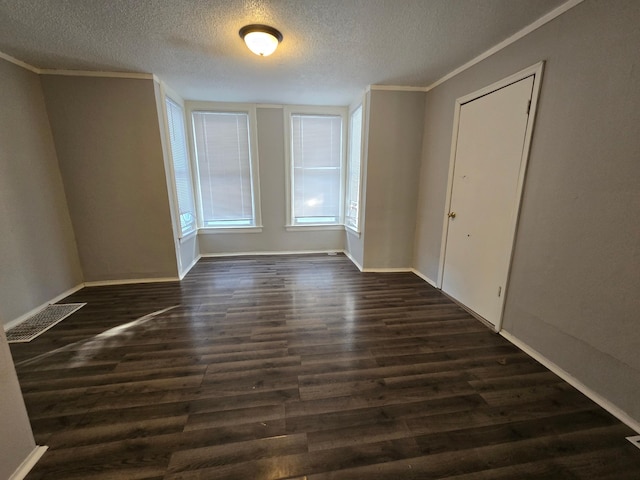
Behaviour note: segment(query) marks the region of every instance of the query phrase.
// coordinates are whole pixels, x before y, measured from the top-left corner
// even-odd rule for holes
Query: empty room
[[[640,473],[640,4],[637,0],[6,0],[0,3],[0,348],[0,480],[417,479],[639,479]]]

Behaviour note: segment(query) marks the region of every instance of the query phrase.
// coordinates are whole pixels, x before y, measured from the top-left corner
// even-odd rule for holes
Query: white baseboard
[[[48,447],[46,446],[36,446],[32,451],[26,458],[14,473],[10,476],[8,480],[23,480],[31,470],[46,451],[47,451]]]
[[[636,435],[638,436],[634,436],[626,437],[627,441],[628,440],[635,446],[638,448],[640,448],[640,435]]]
[[[348,259],[358,268],[361,273],[363,271],[363,267],[362,266],[347,250],[343,251],[343,252]]]
[[[131,279],[102,281],[84,282],[64,292],[18,317],[3,325],[4,330],[6,331],[18,325],[37,313],[49,305],[54,304],[85,287],[106,286],[163,282],[176,282],[181,280],[181,278],[175,277],[163,277],[159,278]]]
[[[337,248],[336,250],[276,251],[278,252],[249,252],[233,253],[211,254],[202,254],[197,257],[179,277],[164,277],[150,278],[128,279],[97,281],[92,281],[81,283],[33,309],[3,325],[5,331],[18,325],[37,313],[49,305],[57,302],[76,292],[85,287],[111,286],[122,285],[150,283],[175,282],[182,280],[201,258],[208,257],[224,257],[253,255],[257,256],[274,255],[318,254],[332,254],[347,253]],[[356,263],[359,269],[361,267]]]
[[[48,301],[38,306],[13,320],[3,325],[5,331],[18,325],[37,313],[49,305],[56,303],[70,295],[82,289],[85,285],[82,283],[62,293]]]
[[[179,280],[182,280],[191,270],[197,263],[202,257],[201,255],[198,255],[191,263],[188,267],[181,272],[179,276]]]
[[[108,286],[123,285],[134,284],[151,283],[174,282],[180,281],[180,277],[158,277],[156,278],[126,279],[118,280],[94,281],[84,283],[84,287]]]
[[[412,269],[408,267],[406,268],[365,268],[361,271],[368,273],[403,273],[410,272],[413,270]]]
[[[314,250],[292,251],[261,251],[243,252],[221,253],[215,253],[201,254],[200,256],[203,258],[232,257],[237,256],[258,256],[281,255],[294,255],[317,254],[331,254],[344,253],[344,251],[340,249],[335,249],[331,250]]]
[[[511,343],[536,360],[582,393],[635,431],[640,433],[640,423],[612,403],[608,400],[585,385],[577,379],[540,353],[508,332],[501,330],[499,333]]]
[[[432,280],[432,279],[415,269],[411,269],[412,272],[416,275],[435,288],[438,288],[435,281]]]

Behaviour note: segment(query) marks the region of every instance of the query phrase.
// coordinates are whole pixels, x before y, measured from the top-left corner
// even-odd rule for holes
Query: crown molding
[[[13,64],[23,68],[37,74],[41,73],[40,69],[37,68],[12,56],[11,56],[0,51],[0,58],[5,60]]]
[[[427,92],[475,65],[494,54],[514,43],[520,39],[561,15],[567,11],[583,2],[585,0],[569,0],[503,41],[442,77],[426,87],[414,86],[386,85],[367,85],[365,92],[374,91],[410,91]],[[56,75],[113,78],[123,78],[152,80],[159,83],[159,79],[155,74],[145,73],[112,72],[98,71],[44,69],[40,69],[0,51],[0,58],[40,75]],[[270,108],[265,105],[259,108]]]
[[[116,78],[139,79],[159,81],[157,76],[149,73],[127,72],[93,71],[56,69],[42,69],[29,64],[12,56],[0,51],[0,59],[3,59],[15,65],[23,68],[33,73],[40,75],[50,75],[69,76],[88,77],[111,78]]]
[[[139,79],[150,80],[155,80],[156,77],[152,74],[148,73],[126,72],[93,71],[75,70],[49,69],[40,69],[38,73],[42,75],[67,76],[88,77],[111,78]]]
[[[448,80],[479,63],[490,56],[502,50],[532,32],[561,15],[570,9],[585,1],[583,0],[569,0],[541,17],[537,20],[496,45],[464,64],[444,76],[427,87],[425,91],[429,91]]]
[[[399,91],[420,92],[424,92],[428,91],[427,87],[413,86],[389,85],[370,85],[367,87],[367,91],[371,90],[372,91]]]

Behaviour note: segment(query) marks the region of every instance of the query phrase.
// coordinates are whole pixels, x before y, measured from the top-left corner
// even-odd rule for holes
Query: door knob
[[[448,215],[448,217],[454,219],[456,217],[456,213],[454,212],[450,212]]]

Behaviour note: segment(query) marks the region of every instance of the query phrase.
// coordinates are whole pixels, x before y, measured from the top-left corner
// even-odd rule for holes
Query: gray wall
[[[367,146],[367,160],[364,259],[364,268],[412,268],[419,172],[420,168],[425,104],[425,92],[381,91],[373,90],[368,97],[369,124]]]
[[[11,355],[4,331],[0,327],[0,386],[0,439],[0,479],[8,479],[36,447]]]
[[[0,190],[0,324],[6,324],[82,282],[82,273],[67,205],[38,75],[0,59]]]
[[[42,81],[47,107],[72,221],[77,240],[85,281],[95,281],[169,277],[177,277],[176,249],[174,245],[160,132],[155,100],[153,80],[54,76],[43,75]]]
[[[441,241],[454,104],[454,100],[544,59],[546,63],[540,101],[527,174],[504,317],[504,329],[539,352],[640,422],[640,368],[638,314],[640,307],[640,208],[640,134],[640,57],[637,50],[640,43],[640,1],[603,2],[587,0],[550,23],[428,93],[420,197],[418,209],[415,260],[416,269],[436,280]]]
[[[257,135],[260,181],[261,206],[263,229],[261,233],[219,233],[213,234],[199,233],[200,250],[203,255],[212,254],[246,252],[282,252],[344,250],[344,230],[286,231],[285,147],[284,140],[284,114],[282,108],[257,108]]]

